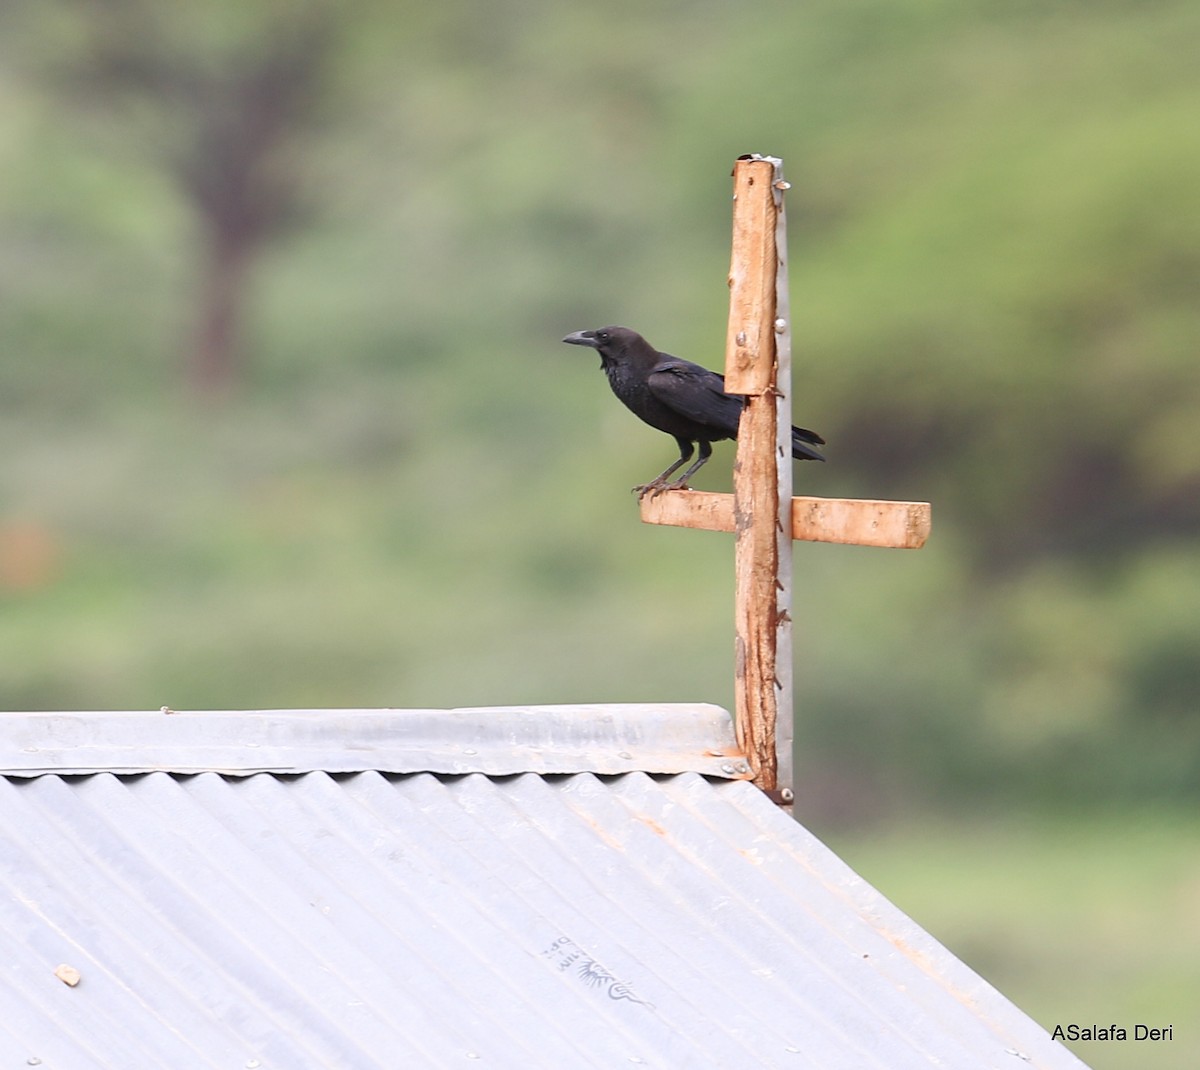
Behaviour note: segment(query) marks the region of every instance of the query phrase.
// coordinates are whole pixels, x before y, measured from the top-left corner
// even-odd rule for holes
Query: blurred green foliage
[[[797,468],[798,493],[931,499],[935,535],[919,554],[801,545],[796,550],[797,729],[802,802],[832,819],[949,800],[1194,800],[1200,793],[1200,309],[1200,141],[1195,137],[1200,9],[1192,2],[748,2],[558,4],[540,0],[423,5],[226,3],[195,13],[125,0],[92,5],[18,1],[0,16],[0,709],[404,706],[566,701],[731,699],[731,548],[724,536],[642,527],[627,489],[664,465],[674,446],[621,410],[588,357],[557,342],[569,329],[628,322],[664,349],[719,366],[726,313],[730,164],[746,150],[782,156],[788,176],[797,419],[826,435],[830,464]],[[302,9],[323,6],[333,36],[311,106],[284,143],[291,210],[246,283],[241,387],[223,400],[189,390],[183,366],[195,315],[204,225],[169,170],[173,107],[87,74],[87,19],[149,11],[138,47],[220,77]],[[728,446],[699,485],[727,486]]]

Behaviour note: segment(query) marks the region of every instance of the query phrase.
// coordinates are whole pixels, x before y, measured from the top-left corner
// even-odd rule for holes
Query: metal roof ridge
[[[488,774],[667,773],[694,772],[727,779],[747,779],[752,775],[735,738],[731,715],[723,708],[706,702],[530,705],[436,709],[312,709],[217,711],[100,711],[0,713],[0,775],[172,772],[216,772],[228,774],[378,771],[392,773]]]

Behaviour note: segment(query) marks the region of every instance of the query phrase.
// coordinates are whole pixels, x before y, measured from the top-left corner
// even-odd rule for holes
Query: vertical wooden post
[[[790,609],[791,519],[790,368],[777,358],[789,356],[786,319],[777,319],[777,285],[784,246],[780,161],[769,158],[739,158],[734,169],[733,245],[730,276],[730,313],[726,353],[726,390],[746,396],[734,469],[734,526],[736,534],[736,679],[735,712],[738,737],[747,754],[757,786],[789,803],[791,798],[791,734]]]

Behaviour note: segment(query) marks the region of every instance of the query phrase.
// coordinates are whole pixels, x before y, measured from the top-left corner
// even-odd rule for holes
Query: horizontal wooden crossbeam
[[[931,528],[931,507],[929,503],[881,500],[793,497],[791,511],[793,540],[881,547],[917,549],[924,545]],[[678,490],[644,497],[641,502],[641,519],[648,523],[727,532],[735,532],[734,500],[731,494],[686,490]]]

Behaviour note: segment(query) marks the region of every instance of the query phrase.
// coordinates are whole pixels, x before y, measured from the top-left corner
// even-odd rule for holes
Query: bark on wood
[[[771,160],[737,160],[734,173],[734,204],[731,266],[729,275],[730,305],[726,347],[726,391],[753,396],[767,393],[773,384],[776,245],[775,240],[776,208],[772,185],[775,169]]]

